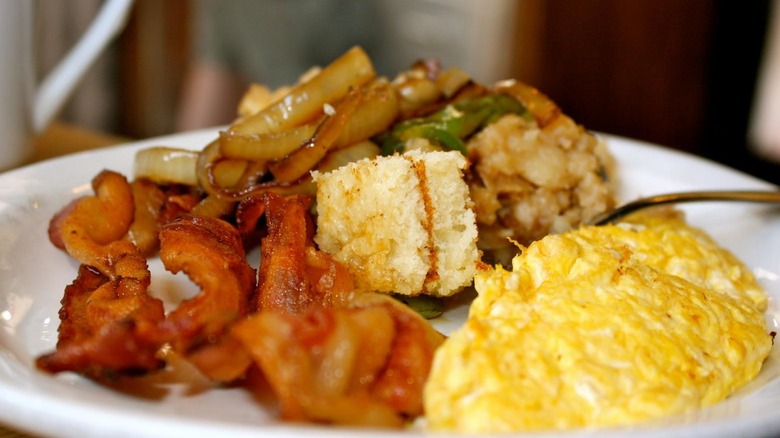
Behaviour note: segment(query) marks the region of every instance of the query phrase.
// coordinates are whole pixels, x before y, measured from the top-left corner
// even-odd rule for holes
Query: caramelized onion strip
[[[528,109],[542,128],[553,122],[562,112],[555,102],[535,88],[522,82],[513,80],[508,80],[497,83],[494,91],[499,93],[508,95],[516,99]]]
[[[255,114],[240,120],[231,126],[230,132],[250,134],[262,134],[281,131],[295,127],[310,121],[322,113],[323,105],[341,98],[352,88],[358,87],[374,78],[376,73],[369,57],[360,47],[354,47],[332,62],[311,79],[293,87],[287,95]]]
[[[249,167],[249,163],[245,160],[235,159],[229,159],[225,158],[215,162],[210,170],[210,177],[213,182],[218,194],[222,194],[227,187],[234,187],[240,184]]]
[[[227,131],[220,132],[219,142],[222,155],[226,157],[250,160],[269,160],[280,159],[294,151],[313,136],[321,119],[316,120],[284,131],[264,134],[250,134]]]
[[[136,153],[134,163],[134,173],[135,179],[148,179],[158,184],[181,184],[195,186],[198,182],[196,171],[199,152],[180,148],[158,146],[140,150]]]
[[[338,149],[367,139],[389,128],[399,115],[399,98],[395,89],[386,79],[378,79],[362,88],[362,94],[359,104],[347,122],[332,149]]]
[[[209,195],[216,195],[218,191],[216,186],[211,177],[211,168],[221,159],[219,141],[215,140],[210,143],[199,153],[196,170],[196,174],[199,186],[203,190]]]
[[[362,93],[358,90],[353,90],[337,105],[334,114],[328,116],[318,128],[314,136],[301,147],[283,159],[269,164],[269,169],[278,182],[290,182],[298,180],[313,168],[327,153],[331,149],[355,111],[362,97]]]

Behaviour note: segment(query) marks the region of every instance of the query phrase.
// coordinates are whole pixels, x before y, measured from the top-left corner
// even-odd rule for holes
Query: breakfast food
[[[476,244],[477,230],[467,187],[461,175],[468,162],[459,152],[413,150],[405,153],[351,163],[325,174],[315,173],[314,180],[317,185],[317,230],[315,240],[321,249],[346,266],[361,289],[409,295],[428,294],[439,296],[449,296],[470,285],[480,260]]]
[[[367,55],[357,46],[323,68],[313,70],[291,88],[274,91],[253,87],[242,101],[239,117],[199,151],[155,146],[137,152],[133,179],[106,169],[93,179],[93,194],[84,194],[51,218],[49,240],[80,264],[75,280],[64,289],[56,349],[37,358],[36,367],[49,373],[76,372],[102,383],[142,376],[173,378],[182,364],[198,381],[248,390],[257,398],[277,400],[281,420],[401,428],[425,414],[432,428],[471,431],[569,427],[627,422],[715,402],[754,376],[770,344],[759,320],[766,299],[742,264],[676,218],[646,219],[627,225],[582,229],[555,236],[543,236],[574,227],[614,205],[614,164],[603,142],[570,119],[549,99],[528,85],[512,81],[485,87],[458,69],[443,69],[434,61],[419,62],[392,80],[377,76]],[[425,317],[437,316],[447,299],[471,284],[475,275],[479,293],[466,326],[447,340]],[[159,257],[165,270],[184,273],[198,288],[194,296],[178,301],[156,291],[148,258]],[[508,264],[521,245],[538,239],[514,259],[515,271],[489,270],[482,259]]]
[[[512,94],[527,105],[534,117],[508,114],[478,132],[466,145],[469,160],[472,164],[469,184],[480,233],[480,248],[486,253],[486,261],[509,265],[516,248],[510,240],[526,245],[549,234],[572,229],[615,206],[615,165],[605,143],[564,114],[548,99],[526,85],[518,82],[506,82],[496,86],[496,92]]]
[[[391,80],[377,75],[366,53],[356,46],[326,67],[314,70],[293,87],[272,91],[253,85],[241,101],[240,116],[199,153],[160,148],[137,155],[135,174],[158,183],[193,183],[205,195],[192,210],[199,215],[228,217],[238,201],[261,192],[317,194],[311,178],[312,171],[323,174],[354,161],[413,150],[461,152],[466,158],[464,173],[479,235],[477,243],[485,261],[508,264],[516,250],[512,241],[527,244],[547,234],[573,228],[614,206],[616,184],[613,160],[604,142],[565,115],[553,101],[528,84],[508,79],[489,86],[478,83],[459,68],[443,69],[436,61],[420,61]],[[445,291],[436,295],[446,295],[457,288],[444,285]],[[402,292],[411,295],[423,293],[421,288]],[[392,281],[379,289],[392,286]]]
[[[758,373],[773,344],[762,314],[767,300],[748,269],[701,231],[690,227],[679,217],[643,215],[617,225],[590,227],[546,237],[530,245],[514,259],[511,273],[498,266],[492,272],[478,273],[475,281],[479,295],[472,304],[466,324],[452,335],[437,352],[425,392],[426,418],[430,429],[480,433],[623,425],[690,410],[717,403],[754,378]]]

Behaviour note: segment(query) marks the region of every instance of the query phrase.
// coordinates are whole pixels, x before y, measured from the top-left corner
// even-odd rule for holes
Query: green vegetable
[[[433,144],[451,150],[456,150],[466,155],[466,148],[463,140],[483,127],[497,120],[504,115],[511,113],[523,115],[525,117],[532,117],[525,107],[514,98],[504,95],[491,95],[465,100],[446,106],[430,116],[410,119],[397,124],[392,129],[382,140],[382,154],[387,155],[397,152],[403,152],[405,142],[412,138],[424,138]]]
[[[443,312],[444,303],[441,298],[424,295],[414,296],[408,296],[396,294],[392,294],[393,298],[398,300],[405,304],[425,318],[430,319],[440,316]]]

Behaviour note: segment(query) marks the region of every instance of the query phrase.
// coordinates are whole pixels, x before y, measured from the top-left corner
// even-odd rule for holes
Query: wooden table
[[[30,163],[72,153],[120,144],[131,140],[124,137],[101,133],[64,123],[56,122],[49,126],[45,132],[33,139],[34,152],[29,162]],[[28,438],[31,436],[0,425],[0,438]]]
[[[46,131],[33,139],[33,146],[34,152],[29,162],[34,162],[72,153],[114,145],[130,141],[130,139],[120,136],[93,131],[65,123],[55,122],[50,125]]]

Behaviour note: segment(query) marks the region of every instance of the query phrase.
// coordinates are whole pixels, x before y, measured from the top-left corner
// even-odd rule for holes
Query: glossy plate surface
[[[39,435],[93,437],[252,436],[303,437],[316,433],[323,436],[386,437],[423,435],[423,431],[375,431],[280,424],[272,407],[256,400],[241,389],[215,389],[203,391],[164,381],[151,381],[144,397],[110,390],[74,375],[64,374],[53,377],[36,371],[33,364],[36,355],[53,350],[57,334],[59,301],[65,286],[76,277],[77,264],[50,245],[46,231],[50,217],[73,197],[91,192],[90,179],[105,167],[131,176],[134,153],[140,148],[156,145],[177,146],[199,149],[216,137],[216,131],[207,130],[159,138],[98,151],[82,153],[33,165],[0,175],[0,422]],[[565,436],[630,436],[634,437],[780,435],[780,348],[776,345],[757,380],[723,403],[695,413],[629,428],[570,431]],[[605,136],[618,161],[621,199],[672,191],[773,188],[770,184],[695,157],[648,144],[611,136]],[[690,222],[709,231],[720,243],[734,252],[751,267],[771,297],[767,317],[768,329],[777,331],[780,319],[780,208],[749,204],[709,203],[684,206]],[[157,260],[151,262],[154,294],[174,298],[194,292],[186,278],[166,274]],[[446,334],[464,320],[467,303],[450,310],[436,325]]]

